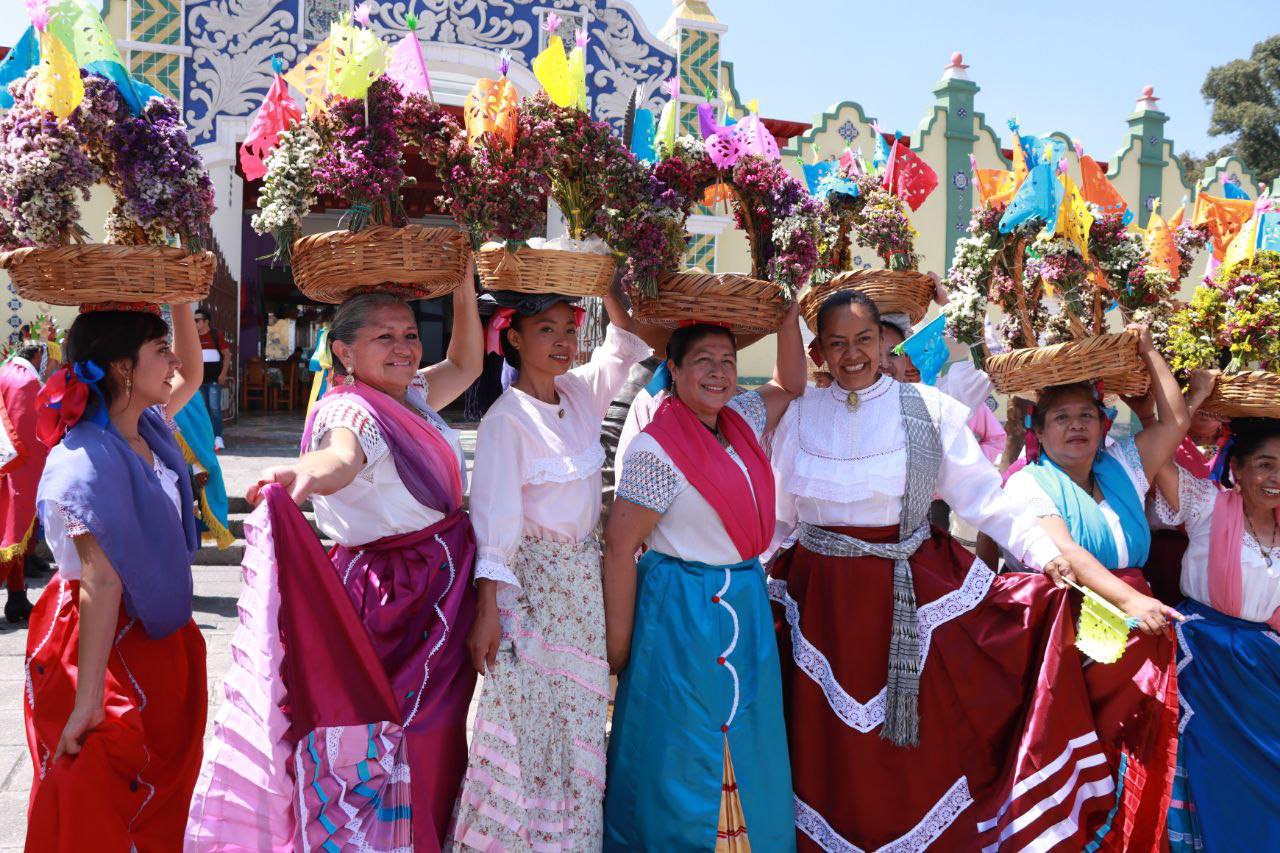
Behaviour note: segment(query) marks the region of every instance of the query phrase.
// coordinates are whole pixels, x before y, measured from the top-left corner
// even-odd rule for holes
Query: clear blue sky
[[[847,0],[710,0],[711,7],[728,27],[723,56],[734,61],[739,89],[744,98],[759,98],[766,116],[808,121],[831,104],[854,99],[882,123],[906,131],[914,129],[932,100],[931,90],[953,51],[963,51],[971,78],[981,86],[977,104],[993,128],[1003,131],[1005,120],[1017,114],[1026,132],[1063,131],[1081,140],[1094,156],[1109,156],[1123,143],[1126,118],[1144,84],[1155,85],[1161,108],[1172,117],[1166,129],[1180,151],[1188,148],[1201,153],[1224,142],[1207,136],[1209,112],[1198,91],[1208,68],[1248,55],[1254,43],[1280,30],[1280,3],[1275,0],[1189,0],[1053,3],[990,2],[986,0],[883,0],[877,4]],[[0,0],[0,44],[12,44],[26,25],[20,0]],[[631,0],[653,31],[671,14],[671,0]]]

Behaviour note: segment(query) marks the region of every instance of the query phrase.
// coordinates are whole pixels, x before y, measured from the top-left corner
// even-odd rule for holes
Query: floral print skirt
[[[462,849],[499,850],[554,849],[593,850],[601,848],[605,763],[604,738],[609,695],[609,668],[606,660],[600,550],[596,540],[570,544],[525,537],[511,567],[522,587],[513,597],[508,589],[498,595],[503,637],[496,667],[485,676],[476,714],[469,761],[453,834],[454,845]]]

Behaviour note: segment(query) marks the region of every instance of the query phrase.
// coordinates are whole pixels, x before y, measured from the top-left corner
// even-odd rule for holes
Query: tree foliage
[[[1260,181],[1271,183],[1280,175],[1280,35],[1274,35],[1254,45],[1249,59],[1238,59],[1210,69],[1201,90],[1205,100],[1213,105],[1209,133],[1215,136],[1230,135],[1235,139],[1216,155],[1234,154],[1246,163]]]

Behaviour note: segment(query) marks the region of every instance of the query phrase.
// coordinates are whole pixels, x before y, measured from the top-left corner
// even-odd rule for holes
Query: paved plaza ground
[[[26,829],[26,812],[33,771],[25,740],[22,705],[25,683],[23,665],[27,631],[0,621],[0,853],[11,853],[22,850]],[[236,604],[240,585],[240,559],[244,543],[240,540],[227,551],[202,550],[197,556],[194,574],[194,615],[207,644],[210,705],[210,724],[222,699],[221,681],[230,663],[230,639],[238,623]],[[295,458],[303,421],[300,414],[245,415],[239,424],[227,428],[228,449],[220,457],[232,502],[232,530],[240,537],[247,508],[241,497],[263,468]],[[469,466],[474,445],[474,429],[464,429],[463,443]],[[34,602],[49,580],[30,580],[29,595]]]

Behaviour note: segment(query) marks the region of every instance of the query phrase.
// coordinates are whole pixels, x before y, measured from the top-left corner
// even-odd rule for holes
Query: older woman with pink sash
[[[313,409],[303,434],[299,461],[264,472],[261,507],[246,523],[245,587],[240,600],[241,625],[233,640],[233,663],[190,815],[187,849],[440,851],[466,765],[466,714],[476,681],[464,645],[476,612],[472,575],[476,539],[463,508],[464,470],[458,435],[435,413],[473,382],[481,363],[481,331],[472,288],[465,286],[454,296],[456,321],[447,361],[420,371],[421,345],[412,313],[402,301],[382,293],[354,297],[340,307],[330,332],[336,383]],[[310,496],[320,530],[338,543],[327,556],[296,506]]]

